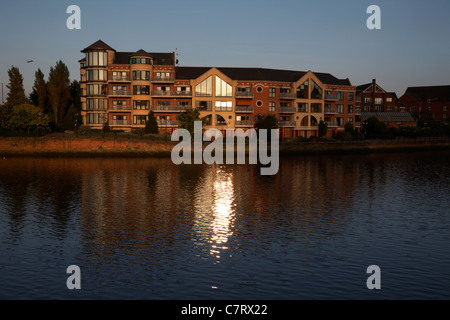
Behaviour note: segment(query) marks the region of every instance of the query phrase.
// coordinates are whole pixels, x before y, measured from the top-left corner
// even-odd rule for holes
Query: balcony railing
[[[114,96],[130,96],[131,94],[132,93],[128,90],[111,90],[110,92],[109,90],[109,95]]]
[[[333,94],[329,93],[330,94],[325,94],[325,100],[330,100],[334,101],[335,100],[339,100],[339,98],[340,98],[338,94],[336,93]]]
[[[160,82],[165,83],[174,82],[174,77],[168,76],[170,77],[162,76],[152,76],[151,81],[154,82]]]
[[[296,108],[290,107],[282,107],[278,108],[278,113],[296,113]]]
[[[187,109],[192,109],[192,107],[191,105],[179,106],[173,106],[159,105],[155,105],[157,106],[152,106],[152,111],[157,112],[183,112]]]
[[[157,119],[157,123],[158,125],[163,127],[166,126],[178,126],[180,125],[180,121],[176,120],[166,119],[168,120],[161,119]]]
[[[296,127],[296,122],[294,121],[279,121],[278,124],[279,127]]]
[[[192,92],[190,91],[165,91],[160,90],[156,91],[153,91],[151,92],[152,96],[161,97],[190,97],[192,96]]]
[[[236,91],[235,97],[238,98],[253,98],[254,96],[253,92],[241,91]]]
[[[130,82],[131,80],[130,76],[110,76],[108,77],[109,81],[118,82]]]
[[[131,120],[110,120],[109,123],[109,125],[114,126],[127,126],[131,125]]]
[[[283,93],[279,93],[279,99],[295,99],[297,98],[297,94],[295,93],[281,92]]]
[[[340,127],[340,126],[337,121],[326,121],[326,123],[329,128],[332,127]]]
[[[326,107],[324,109],[324,113],[327,114],[337,114],[338,112],[336,108],[328,107],[330,108]]]
[[[235,108],[235,112],[242,113],[253,113],[253,107],[251,106],[236,106]]]
[[[236,121],[235,123],[235,127],[253,127],[253,121],[251,120],[242,120],[240,121]]]
[[[355,112],[356,114],[360,114],[361,112],[361,107],[355,107]]]
[[[133,108],[129,105],[109,105],[108,110],[113,111],[131,111],[132,109]]]
[[[322,107],[311,106],[311,113],[322,113]]]
[[[302,113],[306,113],[308,112],[308,108],[307,106],[303,106],[301,107],[297,107],[297,112]]]

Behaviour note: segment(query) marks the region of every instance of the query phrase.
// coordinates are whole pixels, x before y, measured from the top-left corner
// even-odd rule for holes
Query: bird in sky
[[[26,60],[27,63],[30,63],[34,61],[35,60]]]

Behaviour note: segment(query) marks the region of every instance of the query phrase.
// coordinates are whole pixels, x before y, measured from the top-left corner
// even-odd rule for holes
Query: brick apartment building
[[[364,122],[366,120],[371,117],[375,117],[386,124],[389,127],[412,126],[416,126],[416,119],[399,100],[395,92],[388,92],[378,85],[375,78],[371,83],[364,84],[356,87],[356,93],[357,107],[361,109],[361,116],[360,120]]]
[[[404,95],[400,97],[400,101],[405,107],[409,111],[422,118],[433,118],[435,121],[445,123],[450,121],[450,85],[446,85],[444,86],[436,86],[414,87],[408,87]]]
[[[86,55],[80,61],[80,68],[82,95],[82,115],[84,124],[93,128],[101,128],[107,120],[111,129],[131,130],[144,127],[150,110],[155,113],[160,131],[170,133],[180,125],[177,117],[188,108],[198,108],[202,119],[206,120],[205,129],[216,128],[220,130],[226,135],[228,130],[253,128],[258,118],[271,113],[277,118],[282,138],[288,138],[317,136],[319,120],[327,122],[330,135],[342,130],[347,122],[352,122],[357,128],[360,124],[359,116],[360,110],[356,104],[356,87],[352,86],[348,79],[339,79],[328,73],[257,68],[209,67],[181,67],[176,65],[175,53],[154,53],[141,50],[134,52],[118,52],[100,40],[80,51]]]

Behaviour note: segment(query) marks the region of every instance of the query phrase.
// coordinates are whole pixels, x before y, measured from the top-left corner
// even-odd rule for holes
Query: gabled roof
[[[410,94],[414,98],[419,101],[424,102],[429,100],[434,101],[450,101],[450,85],[444,85],[442,86],[436,86],[414,87],[408,87],[405,94]]]
[[[99,40],[82,50],[83,53],[89,50],[109,50],[116,51],[104,42],[101,40]]]

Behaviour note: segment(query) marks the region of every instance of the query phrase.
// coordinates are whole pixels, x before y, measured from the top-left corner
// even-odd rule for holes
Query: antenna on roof
[[[175,54],[176,59],[175,62],[176,66],[178,66],[179,62],[179,58],[178,60],[179,54],[177,49],[176,47]]]

